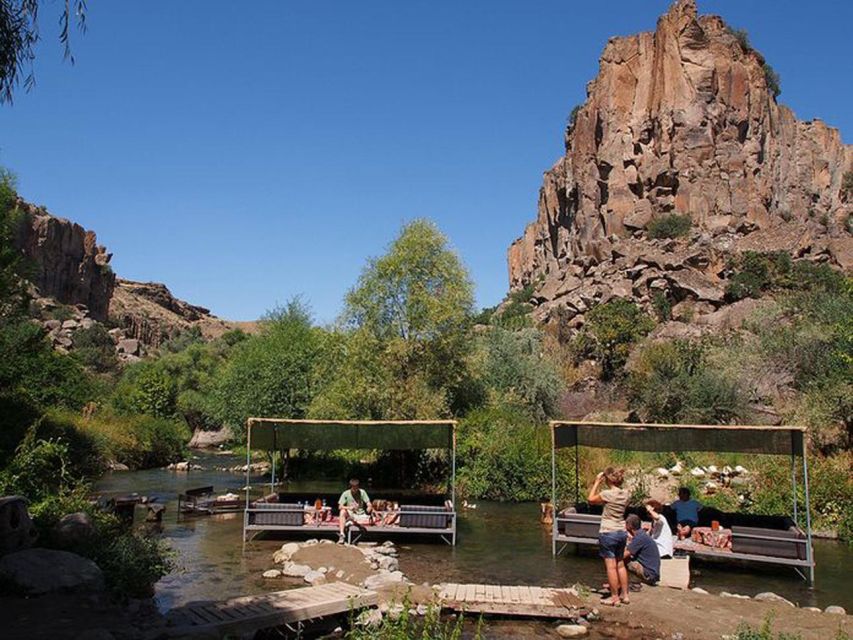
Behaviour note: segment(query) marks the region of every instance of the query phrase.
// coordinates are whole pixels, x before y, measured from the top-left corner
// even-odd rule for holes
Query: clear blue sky
[[[59,3],[43,3],[43,39],[36,65],[37,87],[29,94],[19,93],[14,106],[0,106],[0,163],[17,172],[21,194],[93,230],[114,254],[113,267],[122,277],[166,282],[176,295],[232,319],[252,319],[296,294],[304,293],[320,322],[333,320],[368,256],[380,254],[404,221],[423,216],[436,220],[471,270],[479,305],[495,305],[507,290],[505,250],[534,216],[541,175],[561,154],[565,116],[585,95],[585,85],[596,73],[599,54],[608,37],[652,29],[667,0],[610,0],[603,2],[470,0],[465,2],[422,0],[224,2],[216,0],[89,0],[89,33],[75,38],[76,67],[62,63],[54,25]],[[848,143],[853,135],[853,71],[849,47],[853,1],[699,0],[700,12],[717,13],[750,32],[752,41],[782,75],[783,100],[802,118],[819,117],[842,130]]]

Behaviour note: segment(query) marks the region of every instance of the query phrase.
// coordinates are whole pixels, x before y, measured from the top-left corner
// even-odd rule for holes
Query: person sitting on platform
[[[625,519],[625,527],[628,533],[629,541],[624,552],[624,557],[628,571],[639,577],[643,582],[652,585],[658,582],[660,578],[660,569],[661,559],[657,544],[642,528],[640,519],[637,515],[631,514]]]
[[[360,484],[359,480],[354,478],[349,481],[349,489],[343,492],[339,499],[340,518],[339,519],[339,536],[338,543],[343,544],[345,540],[345,534],[346,526],[350,523],[360,527],[370,522],[370,515],[373,510],[370,499],[366,491],[360,489]]]
[[[691,493],[689,489],[685,487],[681,487],[678,492],[679,499],[674,501],[671,505],[676,514],[677,530],[678,540],[689,539],[693,528],[697,526],[699,521],[699,511],[703,505],[699,502],[691,498]]]
[[[646,501],[645,506],[647,511],[652,520],[649,530],[650,537],[654,540],[658,547],[659,553],[661,558],[672,558],[674,552],[672,531],[667,520],[662,514],[663,505],[658,501],[653,499]]]

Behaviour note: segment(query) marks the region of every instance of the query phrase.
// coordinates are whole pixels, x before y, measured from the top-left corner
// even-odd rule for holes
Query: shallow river
[[[193,600],[225,598],[268,590],[259,574],[272,567],[271,554],[282,544],[281,540],[256,540],[248,544],[244,553],[241,542],[242,513],[205,517],[177,517],[177,493],[189,488],[213,484],[217,492],[239,492],[245,483],[244,475],[214,470],[242,463],[235,456],[197,455],[192,462],[201,464],[205,470],[180,473],[158,470],[107,474],[96,486],[104,494],[124,494],[134,492],[156,498],[167,506],[162,533],[177,553],[180,570],[160,581],[155,592],[162,611]],[[558,586],[579,582],[592,585],[604,582],[603,564],[593,555],[576,555],[570,551],[557,558],[551,557],[550,530],[537,524],[538,505],[480,502],[476,509],[460,512],[458,543],[454,549],[443,544],[401,544],[400,565],[405,574],[416,583],[445,581]],[[853,594],[848,585],[853,549],[840,543],[819,540],[814,542],[817,569],[815,589],[811,589],[792,571],[693,564],[693,584],[712,592],[727,591],[752,595],[762,591],[773,591],[803,606],[841,605],[853,611]],[[325,483],[290,483],[289,490],[336,491],[341,488]],[[256,477],[252,484],[263,484]]]

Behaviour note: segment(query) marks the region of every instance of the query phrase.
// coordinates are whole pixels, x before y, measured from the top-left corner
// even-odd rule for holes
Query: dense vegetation
[[[338,324],[317,327],[305,302],[295,299],[266,315],[254,336],[235,331],[209,342],[190,331],[165,344],[156,357],[119,369],[101,328],[90,329],[70,356],[52,351],[40,327],[26,319],[27,296],[18,276],[27,269],[12,252],[0,248],[4,311],[0,320],[0,396],[5,420],[0,435],[0,465],[4,487],[38,499],[52,492],[38,486],[27,468],[60,467],[64,494],[86,486],[82,482],[115,461],[137,468],[163,465],[182,457],[190,431],[230,426],[239,445],[249,415],[347,419],[459,419],[459,488],[468,496],[504,500],[534,500],[550,493],[550,445],[546,420],[560,415],[565,390],[594,378],[610,397],[628,399],[619,416],[648,421],[722,423],[753,421],[756,411],[775,412],[779,419],[809,425],[815,477],[827,480],[813,483],[818,524],[852,536],[851,481],[828,480],[851,463],[853,292],[850,279],[827,266],[794,260],[784,253],[746,253],[728,263],[728,300],[751,300],[756,307],[742,330],[700,339],[660,340],[653,331],[657,323],[669,320],[674,302],[662,294],[653,301],[654,317],[629,300],[611,299],[588,310],[579,332],[537,329],[530,318],[538,281],[510,294],[500,306],[475,313],[472,284],[463,264],[437,228],[428,221],[417,220],[405,226],[384,255],[369,261],[348,296]],[[341,474],[353,471],[399,485],[441,487],[448,473],[444,454],[337,452],[321,466]],[[740,497],[725,490],[713,498],[720,506],[763,512],[783,511],[792,498],[772,462],[762,465]],[[3,233],[8,237],[16,221],[11,176],[4,176]],[[575,482],[574,462],[558,455],[558,485],[563,496]],[[301,452],[289,462],[288,473],[301,474],[316,468],[317,452]],[[582,484],[604,460],[591,456],[580,468]]]

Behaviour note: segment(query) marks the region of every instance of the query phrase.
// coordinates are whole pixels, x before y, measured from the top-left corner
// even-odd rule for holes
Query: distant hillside
[[[45,209],[20,200],[17,205],[25,214],[25,221],[18,230],[15,242],[24,256],[36,299],[33,309],[44,323],[56,347],[65,350],[74,349],[74,333],[79,329],[89,329],[94,322],[107,326],[121,356],[126,360],[131,360],[188,331],[198,331],[205,339],[213,339],[232,329],[254,330],[255,323],[225,321],[212,315],[208,309],[175,298],[165,284],[136,282],[116,277],[109,264],[113,255],[97,243],[96,234],[71,221],[52,215]]]

